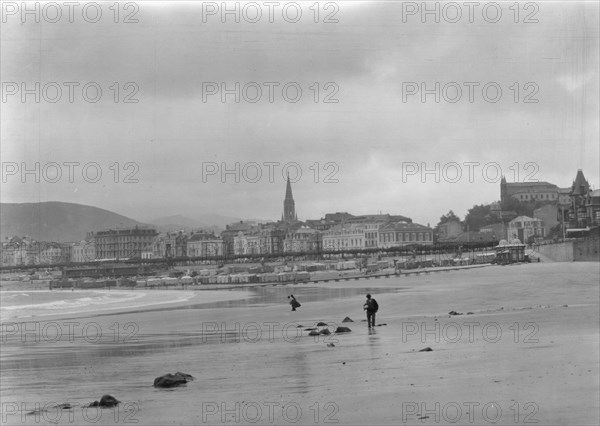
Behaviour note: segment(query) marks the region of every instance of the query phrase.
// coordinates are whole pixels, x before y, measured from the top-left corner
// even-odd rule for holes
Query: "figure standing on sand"
[[[290,304],[292,308],[292,311],[296,311],[296,308],[301,306],[301,305],[296,299],[293,295],[288,296],[288,299],[290,299],[289,305]]]
[[[369,294],[366,295],[367,300],[363,306],[363,308],[366,312],[367,317],[368,327],[369,328],[375,327],[375,323],[376,313],[378,310],[378,304],[376,300]]]

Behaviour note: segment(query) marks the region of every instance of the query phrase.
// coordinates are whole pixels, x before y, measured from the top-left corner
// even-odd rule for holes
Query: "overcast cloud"
[[[174,214],[216,213],[249,218],[280,218],[285,190],[282,164],[297,163],[303,172],[292,186],[299,219],[320,218],[327,212],[348,211],[357,214],[383,212],[405,215],[420,223],[435,225],[441,215],[452,209],[462,217],[472,205],[497,201],[500,196],[497,166],[482,173],[483,164],[498,164],[509,181],[523,181],[531,171],[535,179],[569,187],[580,167],[595,189],[599,181],[599,8],[597,2],[537,2],[536,23],[522,23],[533,9],[521,9],[517,24],[509,3],[501,3],[503,17],[495,24],[483,18],[481,8],[476,9],[471,23],[466,15],[456,23],[421,21],[421,15],[404,15],[408,2],[337,2],[336,24],[321,22],[334,6],[325,11],[323,1],[317,24],[307,2],[301,3],[302,20],[289,24],[276,12],[273,24],[264,15],[258,23],[222,21],[220,14],[202,17],[203,2],[138,2],[137,23],[114,23],[110,3],[102,3],[103,17],[98,23],[87,23],[76,10],[73,24],[65,17],[56,23],[8,14],[4,5],[1,35],[1,153],[4,170],[1,202],[67,201],[98,206],[142,220]],[[232,88],[254,82],[263,87],[262,96],[255,104],[243,99],[205,94],[212,82]],[[62,84],[62,98],[54,103],[28,95],[24,100],[7,92],[24,83],[32,89],[36,82]],[[202,175],[216,164],[243,165],[253,162],[262,165],[262,177],[252,182],[230,175]],[[54,171],[48,166],[37,184],[34,175],[7,174],[12,164],[43,167],[52,161],[62,165],[63,177],[53,184]],[[407,84],[412,82],[432,88],[452,82],[437,104],[432,93],[422,103],[421,92],[407,97]],[[91,104],[82,97],[81,86],[94,81],[103,89],[100,101]],[[82,165],[92,162],[99,164],[103,177],[93,184],[82,177]],[[294,81],[303,91],[297,103],[285,101],[281,88]],[[432,169],[440,162],[440,180],[433,173],[406,175],[416,165]],[[494,86],[503,89],[497,103],[484,99],[481,88],[493,82],[488,94],[496,97]],[[63,82],[78,82],[71,104]],[[77,162],[71,183],[64,162]],[[265,162],[278,163],[272,183]],[[456,97],[455,86],[462,87],[462,97],[455,104],[444,99]],[[277,83],[271,104],[265,82]],[[456,178],[456,167],[442,167],[451,161],[461,165],[462,177]],[[113,82],[119,82],[118,104],[114,102]],[[474,100],[470,103],[467,82],[473,83]],[[477,163],[471,180],[466,162]],[[254,167],[245,168],[250,180],[256,176]],[[114,162],[122,169],[115,184]],[[123,103],[127,93],[139,103]],[[130,171],[137,182],[123,182]],[[255,88],[248,87],[247,98],[256,96]],[[314,101],[316,83],[320,84],[318,102]],[[49,87],[45,98],[53,97],[55,92]]]

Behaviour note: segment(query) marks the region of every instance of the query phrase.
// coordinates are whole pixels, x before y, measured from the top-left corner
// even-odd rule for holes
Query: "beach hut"
[[[184,276],[180,278],[180,280],[181,284],[186,285],[194,284],[193,283],[194,281],[192,277],[190,276]]]
[[[521,241],[517,239],[513,239],[510,243],[505,240],[501,240],[498,246],[495,247],[496,251],[497,263],[506,264],[526,261],[525,254],[525,249],[526,245],[521,243]]]

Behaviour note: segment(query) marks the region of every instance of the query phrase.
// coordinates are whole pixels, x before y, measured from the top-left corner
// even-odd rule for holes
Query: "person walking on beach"
[[[296,308],[301,306],[301,305],[296,299],[293,295],[288,296],[288,298],[291,301],[289,302],[292,308],[292,311],[296,311]]]
[[[376,300],[372,298],[370,294],[367,294],[366,297],[367,299],[363,307],[366,312],[367,317],[368,327],[369,328],[375,327],[375,323],[376,313],[378,310],[378,304]]]

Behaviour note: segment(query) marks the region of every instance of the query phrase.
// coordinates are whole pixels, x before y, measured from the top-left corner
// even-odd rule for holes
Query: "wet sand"
[[[61,341],[52,341],[40,331],[50,328],[47,321],[38,324],[42,339],[23,343],[17,334],[3,341],[1,391],[4,424],[76,424],[120,424],[135,421],[139,424],[319,424],[336,422],[342,424],[523,424],[537,420],[537,424],[599,424],[599,343],[599,263],[554,263],[501,266],[416,276],[310,284],[254,289],[252,298],[204,304],[191,301],[173,306],[148,307],[136,312],[69,316],[70,321],[77,323],[72,341],[63,334]],[[161,390],[151,387],[155,377],[176,370],[191,374],[197,379],[178,389]],[[368,331],[362,309],[366,290],[372,293],[381,306],[376,322],[388,324]],[[313,327],[319,320],[330,324],[328,329],[347,324],[352,333],[313,337],[296,326]],[[107,392],[124,402],[116,409],[85,411],[79,406],[98,399]],[[75,409],[22,417],[21,404],[28,410],[46,404],[72,403]],[[290,311],[286,296],[292,292],[303,305],[297,312]],[[98,328],[103,332],[100,338],[90,333]],[[340,324],[347,315],[356,322]],[[452,309],[465,315],[448,316]],[[428,346],[432,352],[417,352]],[[51,319],[61,327],[63,320]]]

